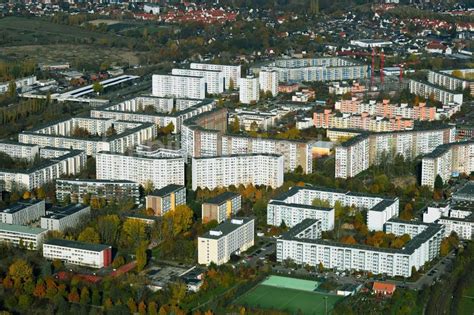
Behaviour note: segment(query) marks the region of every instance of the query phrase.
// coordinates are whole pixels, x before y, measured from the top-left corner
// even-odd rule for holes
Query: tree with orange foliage
[[[69,302],[73,302],[78,303],[80,301],[80,297],[79,295],[76,287],[72,287],[70,292],[67,297]]]
[[[357,242],[353,236],[351,235],[347,236],[343,236],[340,240],[341,243],[348,244],[357,244]]]
[[[46,287],[43,280],[41,279],[39,279],[33,291],[33,296],[34,296],[38,298],[44,298],[46,295]]]

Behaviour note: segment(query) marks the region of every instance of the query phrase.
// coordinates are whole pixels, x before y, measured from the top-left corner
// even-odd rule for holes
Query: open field
[[[273,280],[272,276],[235,300],[233,304],[268,309],[274,309],[293,313],[300,311],[304,314],[324,314],[327,306],[328,313],[342,297],[333,295],[329,295],[314,291],[317,285],[317,282],[295,279],[290,279],[285,282],[281,279]],[[302,284],[301,289],[295,289],[300,284]]]
[[[472,285],[467,289],[463,291],[463,293],[460,303],[459,301],[458,314],[463,315],[473,315],[474,313],[474,284],[470,284]]]
[[[14,60],[33,59],[41,63],[56,62],[64,62],[68,60],[71,64],[92,61],[106,61],[110,63],[123,63],[138,64],[139,60],[137,54],[127,49],[101,47],[99,48],[93,45],[81,44],[74,45],[70,44],[53,44],[49,45],[29,45],[9,47],[0,47],[0,60]]]

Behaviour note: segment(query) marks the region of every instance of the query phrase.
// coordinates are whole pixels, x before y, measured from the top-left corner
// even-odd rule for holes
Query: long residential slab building
[[[340,202],[342,206],[354,206],[360,209],[367,209],[367,223],[369,230],[379,231],[383,230],[383,225],[391,218],[398,216],[399,210],[399,202],[398,198],[389,198],[384,196],[363,194],[336,189],[325,188],[321,187],[301,187],[295,186],[286,192],[270,200],[267,206],[267,225],[279,226],[284,222],[287,226],[292,227],[307,218],[320,220],[322,231],[328,231],[334,229],[335,215],[334,206],[336,202]],[[313,206],[312,204],[315,199],[325,201],[329,204],[329,207]]]
[[[346,244],[320,238],[319,221],[315,219],[305,219],[299,223],[277,240],[277,261],[281,262],[290,259],[297,264],[315,266],[322,264],[324,268],[342,270],[353,270],[370,272],[374,274],[385,274],[392,277],[399,276],[407,278],[412,275],[412,269],[418,270],[439,255],[440,244],[444,234],[442,226],[437,224],[422,224],[421,232],[417,234],[401,249],[375,247],[357,244]],[[390,232],[396,232],[395,228]]]
[[[196,191],[197,187],[202,189],[207,188],[211,190],[220,187],[227,187],[231,185],[237,186],[242,185],[246,186],[250,184],[255,186],[260,185],[269,186],[273,188],[277,188],[283,184],[284,168],[283,164],[284,160],[283,156],[271,154],[258,153],[258,154],[231,155],[225,156],[192,158],[192,189]]]
[[[341,136],[348,136],[352,138],[335,147],[335,178],[349,178],[354,176],[369,168],[369,166],[380,163],[381,159],[385,157],[393,157],[400,153],[405,159],[413,159],[419,155],[431,153],[437,146],[455,141],[455,127],[448,126],[435,129],[421,130],[402,131],[387,133],[370,133],[357,131],[351,132],[350,131],[342,132],[334,131]],[[328,131],[328,137],[331,137],[332,131]]]
[[[149,123],[143,123],[122,121],[118,121],[111,119],[87,118],[81,118],[75,117],[42,127],[37,127],[31,130],[23,132],[19,134],[19,142],[27,144],[35,144],[43,147],[47,146],[85,151],[90,156],[95,156],[98,151],[108,151],[124,153],[128,149],[152,139],[157,136],[157,130],[156,125]],[[87,135],[79,135],[79,133],[87,133]]]
[[[170,157],[150,157],[137,154],[126,155],[107,151],[102,151],[97,154],[96,159],[96,173],[97,179],[104,180],[129,180],[140,184],[145,185],[149,182],[153,183],[153,188],[158,189],[164,187],[170,184],[185,185],[185,160],[182,156]]]

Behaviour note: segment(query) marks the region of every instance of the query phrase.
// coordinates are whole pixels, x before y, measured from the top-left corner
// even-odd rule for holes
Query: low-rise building
[[[17,247],[23,247],[30,250],[35,250],[39,248],[42,242],[48,231],[45,229],[13,224],[0,223],[0,243],[3,243]]]
[[[47,211],[45,216],[41,218],[41,228],[53,231],[58,231],[62,232],[69,228],[74,228],[80,224],[88,221],[90,214],[90,207],[80,204],[73,204],[75,205],[70,205],[60,208],[53,207]]]
[[[202,236],[198,237],[198,263],[206,265],[213,263],[220,265],[229,261],[232,254],[239,254],[254,245],[255,227],[255,219],[251,218],[233,218],[222,223]]]
[[[202,219],[203,223],[206,223],[215,220],[219,223],[229,219],[237,214],[241,209],[241,197],[239,194],[231,192],[226,192],[217,196],[206,201],[202,205]]]
[[[6,208],[0,209],[0,222],[10,224],[22,225],[26,225],[32,222],[37,220],[41,217],[45,215],[45,200],[32,200],[21,200],[14,204],[10,205]]]
[[[185,186],[179,185],[171,184],[159,189],[153,191],[153,192],[146,196],[146,209],[153,209],[154,214],[157,216],[161,216],[165,214],[170,211],[172,211],[178,206],[186,204],[186,190]]]
[[[108,245],[96,244],[59,239],[50,239],[43,244],[43,257],[50,260],[59,260],[65,262],[66,264],[70,264],[94,268],[101,268],[109,266],[112,261],[112,247]]]

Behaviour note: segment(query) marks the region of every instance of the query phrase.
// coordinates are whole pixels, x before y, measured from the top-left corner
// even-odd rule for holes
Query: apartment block
[[[434,71],[430,70],[428,73],[428,82],[436,85],[441,86],[449,90],[469,89],[472,95],[474,95],[474,81],[472,80],[456,77],[452,75],[453,70]],[[459,70],[462,74],[469,73],[473,73],[474,71],[471,69],[463,69]]]
[[[49,183],[63,175],[76,175],[86,166],[87,158],[85,151],[73,150],[65,150],[46,148],[41,148],[40,155],[43,158],[47,160],[33,167],[22,169],[0,169],[0,186],[3,185],[3,189],[9,191],[17,187],[21,189],[30,190],[40,187],[47,183]]]
[[[207,223],[214,220],[221,224],[224,221],[229,219],[237,214],[241,209],[241,197],[239,194],[231,192],[226,192],[217,196],[206,201],[202,205],[202,222]]]
[[[41,228],[53,231],[58,231],[62,232],[69,228],[73,228],[89,220],[90,212],[90,207],[80,204],[73,205],[69,205],[61,208],[57,207],[54,207],[46,211],[46,215],[41,218]]]
[[[188,69],[181,69],[174,68],[172,71],[172,75],[194,76],[201,77],[205,78],[205,90],[207,94],[220,94],[224,92],[224,88],[225,81],[223,72],[218,70],[210,70]]]
[[[435,129],[400,131],[388,133],[377,133],[359,132],[355,131],[339,132],[328,131],[328,135],[333,138],[344,138],[344,136],[356,136],[341,144],[335,147],[335,154],[336,158],[335,167],[335,176],[339,178],[345,178],[352,177],[365,170],[371,165],[378,164],[382,159],[400,154],[406,158],[413,159],[419,155],[431,153],[438,145],[454,142],[455,128],[450,126]]]
[[[29,144],[34,144],[43,147],[47,146],[85,151],[90,156],[94,156],[100,151],[108,151],[124,153],[128,149],[152,139],[156,137],[157,133],[156,125],[149,123],[143,123],[120,121],[116,121],[112,119],[84,118],[71,118],[43,127],[38,127],[28,131],[24,131],[19,134],[19,142]],[[83,133],[87,133],[87,135],[78,136],[78,130]]]
[[[259,79],[256,77],[252,76],[248,76],[245,78],[241,78],[240,81],[239,97],[239,101],[244,104],[251,104],[255,103],[259,101],[260,93]]]
[[[133,200],[135,204],[140,204],[140,197],[139,184],[128,180],[111,180],[89,179],[74,179],[56,179],[56,199],[60,201],[70,198],[71,203],[81,203],[86,196],[91,197],[103,198],[108,202],[112,202],[129,199],[129,198]]]
[[[399,276],[407,278],[412,275],[412,268],[419,269],[439,255],[440,244],[444,234],[442,226],[435,224],[430,225],[408,243],[402,249],[382,248],[356,244],[352,245],[339,243],[334,241],[326,240],[317,237],[317,233],[309,233],[318,220],[312,219],[307,219],[296,226],[277,240],[277,261],[282,262],[289,259],[298,264],[314,266],[322,264],[324,268],[342,270],[352,270],[370,272],[374,274],[385,274],[392,277]]]
[[[465,174],[470,175],[474,170],[474,140],[467,141],[444,144],[439,146],[429,154],[423,156],[422,161],[421,184],[431,187],[434,187],[435,180],[438,174],[442,178],[444,183],[454,175]]]
[[[222,136],[221,151],[223,155],[256,154],[261,153],[265,153],[281,155],[284,157],[284,166],[285,172],[293,171],[300,166],[304,174],[312,173],[312,152],[311,154],[312,141],[306,141],[264,138],[256,138],[244,136],[228,135]]]
[[[149,157],[136,154],[126,155],[105,151],[98,153],[96,159],[96,178],[102,180],[129,180],[140,184],[145,185],[149,182],[153,183],[155,189],[159,189],[171,184],[184,185],[185,176],[184,173],[185,166],[183,157]]]
[[[172,211],[178,206],[186,204],[186,190],[185,186],[180,185],[170,184],[160,189],[156,189],[150,194],[146,196],[146,209],[153,209],[155,216],[161,216],[165,214],[170,211]]]
[[[45,215],[45,200],[35,200],[31,199],[29,200],[21,200],[2,209],[0,209],[0,222],[3,223],[19,225],[26,225],[32,222],[37,220],[41,217]]]
[[[101,268],[108,267],[112,262],[112,247],[108,245],[96,244],[59,239],[50,239],[43,244],[43,257],[49,260],[59,260],[64,262],[70,264],[93,268]]]
[[[229,261],[232,254],[238,254],[246,250],[254,245],[255,229],[255,220],[252,218],[233,218],[222,223],[215,228],[198,238],[198,264],[208,265],[212,263],[219,265],[223,264]]]
[[[215,188],[242,185],[264,185],[276,188],[283,184],[284,166],[283,164],[284,158],[278,155],[261,153],[261,154],[234,155],[210,157],[192,158],[192,189],[196,191],[197,187],[202,189],[207,188],[211,190]]]
[[[111,105],[107,105],[91,110],[91,117],[96,118],[119,120],[147,123],[152,123],[160,127],[166,127],[171,123],[174,127],[174,133],[180,132],[183,121],[203,113],[208,112],[215,108],[215,101],[210,99],[199,100],[193,99],[180,99],[149,97],[144,97],[140,96]],[[143,111],[149,106],[153,106],[155,113]]]
[[[16,88],[22,90],[27,87],[33,85],[37,82],[37,77],[35,76],[27,76],[29,77],[20,78],[15,80],[15,84]],[[0,94],[5,94],[8,90],[10,83],[11,82],[1,82],[0,85]]]
[[[14,159],[25,159],[31,161],[35,159],[35,157],[39,156],[39,146],[30,144],[24,144],[16,142],[4,141],[0,141],[0,151],[8,155]]]
[[[40,246],[44,239],[48,231],[45,229],[13,224],[0,223],[0,243],[2,243],[16,247],[22,246],[27,249],[32,250],[37,250]]]
[[[445,88],[426,82],[418,81],[411,79],[409,83],[410,94],[411,93],[422,96],[426,98],[433,96],[435,100],[439,101],[444,104],[463,104],[463,96],[462,92],[457,92],[445,89]]]
[[[159,97],[187,98],[194,99],[205,99],[206,88],[205,79],[206,78],[198,76],[176,75],[160,75],[156,74],[152,76],[152,95]]]
[[[368,65],[349,59],[338,57],[325,57],[321,58],[284,59],[281,59],[269,64],[269,66],[276,70],[278,74],[279,81],[288,83],[292,82],[315,81],[334,81],[355,80],[367,78],[368,70]]]
[[[347,113],[341,114],[328,109],[313,112],[313,123],[316,128],[327,128],[350,129],[357,129],[378,132],[386,132],[404,130],[411,130],[414,126],[414,120],[412,119],[403,118],[399,116],[392,118],[387,118],[379,116],[371,116],[367,113],[357,114],[351,114]]]
[[[229,89],[233,85],[235,89],[238,89],[240,85],[241,69],[241,65],[222,65],[218,64],[198,63],[191,63],[190,66],[191,69],[209,70],[220,71],[223,73],[225,84],[225,89]]]
[[[275,97],[278,93],[278,84],[279,80],[278,77],[278,73],[276,70],[269,68],[261,68],[259,74],[259,89],[266,93],[270,91],[271,95]]]
[[[341,190],[318,187],[299,187],[295,186],[288,191],[270,200],[267,207],[267,225],[280,226],[283,221],[287,226],[292,227],[307,218],[320,220],[323,231],[333,230],[334,226],[335,215],[334,208],[334,204],[339,201],[342,206],[354,206],[360,209],[368,209],[368,216],[367,223],[369,230],[382,230],[385,223],[392,218],[398,216],[399,210],[399,202],[398,198],[393,199],[380,196],[374,196],[345,191]],[[329,207],[318,207],[311,205],[315,199],[329,202]]]
[[[370,149],[369,144],[369,138],[365,135],[359,135],[335,147],[335,178],[348,178],[353,177],[369,167],[369,158],[368,158]]]

